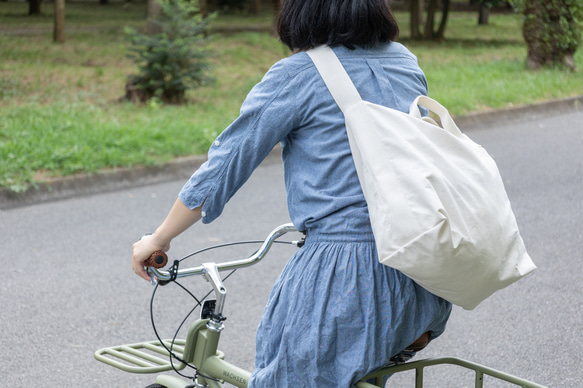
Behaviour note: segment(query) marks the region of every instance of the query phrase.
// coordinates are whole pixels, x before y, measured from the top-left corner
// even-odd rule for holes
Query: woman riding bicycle
[[[394,41],[398,34],[397,24],[385,0],[284,0],[278,20],[279,37],[295,54],[276,63],[250,92],[241,108],[240,115],[217,139],[210,148],[207,162],[200,167],[185,185],[167,217],[154,234],[133,244],[133,269],[143,279],[150,279],[142,266],[153,251],[169,249],[171,240],[199,220],[208,224],[220,215],[225,205],[277,143],[281,144],[289,214],[295,226],[306,233],[305,245],[291,258],[274,286],[257,331],[256,342],[256,366],[248,387],[349,387],[365,375],[386,365],[391,358],[426,333],[435,338],[443,332],[451,310],[451,304],[426,291],[398,271],[379,263],[366,204],[351,155],[343,116],[309,57],[304,51],[326,43],[333,48],[364,100],[404,111],[419,94],[427,94],[426,79],[415,58],[405,47]]]

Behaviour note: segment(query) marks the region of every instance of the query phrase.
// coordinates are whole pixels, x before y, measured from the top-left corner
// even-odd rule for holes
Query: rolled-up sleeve
[[[226,203],[247,180],[255,169],[281,140],[297,125],[293,77],[288,74],[284,65],[278,62],[267,72],[262,81],[250,91],[241,108],[239,117],[213,142],[208,153],[208,159],[192,176],[186,183],[179,194],[180,200],[191,209],[202,206],[202,223],[210,223],[221,214]]]

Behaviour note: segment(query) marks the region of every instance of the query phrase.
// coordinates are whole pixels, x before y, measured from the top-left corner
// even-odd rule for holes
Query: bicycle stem
[[[206,281],[211,284],[215,292],[216,302],[214,314],[209,321],[208,325],[209,329],[216,331],[221,331],[224,326],[221,321],[223,309],[227,293],[227,291],[221,279],[218,267],[216,263],[203,263],[202,266],[204,269],[203,275]]]

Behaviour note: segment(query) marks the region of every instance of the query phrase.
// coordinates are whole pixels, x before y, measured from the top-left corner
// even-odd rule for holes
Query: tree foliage
[[[535,69],[545,66],[565,66],[575,70],[574,55],[581,43],[583,24],[583,2],[579,0],[513,0],[512,5],[524,16],[523,27],[523,35],[528,47],[527,67]]]
[[[159,26],[160,33],[149,35],[138,32],[134,29],[128,28],[126,32],[131,42],[129,58],[134,59],[139,69],[139,74],[130,76],[126,87],[128,99],[146,101],[155,97],[167,103],[183,103],[186,89],[191,89],[211,82],[212,78],[207,75],[209,65],[208,60],[210,53],[205,47],[210,17],[203,18],[199,11],[198,2],[194,0],[160,0],[161,15],[153,22]]]

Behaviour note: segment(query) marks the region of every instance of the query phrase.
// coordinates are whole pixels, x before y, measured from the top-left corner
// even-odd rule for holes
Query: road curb
[[[583,95],[574,97],[553,100],[541,103],[488,111],[469,114],[464,116],[454,117],[455,121],[462,130],[482,129],[492,126],[504,126],[524,122],[533,121],[562,114],[579,111],[583,110]]]
[[[0,187],[0,209],[7,209],[39,203],[107,192],[182,179],[186,180],[206,159],[205,155],[177,158],[171,162],[156,166],[139,166],[128,168],[119,168],[109,169],[90,174],[80,174],[59,178],[52,178],[38,183],[36,187],[17,193]],[[543,103],[503,109],[460,116],[454,118],[459,127],[465,131],[487,128],[493,126],[504,126],[522,122],[532,121],[556,115],[583,110],[583,96],[548,101]],[[280,160],[281,151],[278,145],[263,163],[272,163]]]
[[[0,210],[3,210],[40,203],[61,200],[76,197],[96,194],[166,182],[182,179],[186,181],[198,167],[206,161],[206,154],[198,156],[182,157],[161,165],[151,166],[137,166],[125,168],[116,168],[103,170],[92,174],[77,174],[65,177],[50,178],[37,183],[36,187],[29,188],[25,191],[17,193],[0,187]],[[281,149],[277,145],[264,161],[263,164],[275,163],[281,159]]]
[[[181,178],[185,179],[207,159],[204,155],[191,157],[179,158],[169,163],[157,166],[137,166],[129,168],[116,168],[104,170],[90,174],[77,174],[65,177],[51,178],[37,183],[37,186],[18,193],[5,189],[0,189],[0,209],[5,209],[33,204],[70,198],[78,196],[95,194],[169,181]]]

